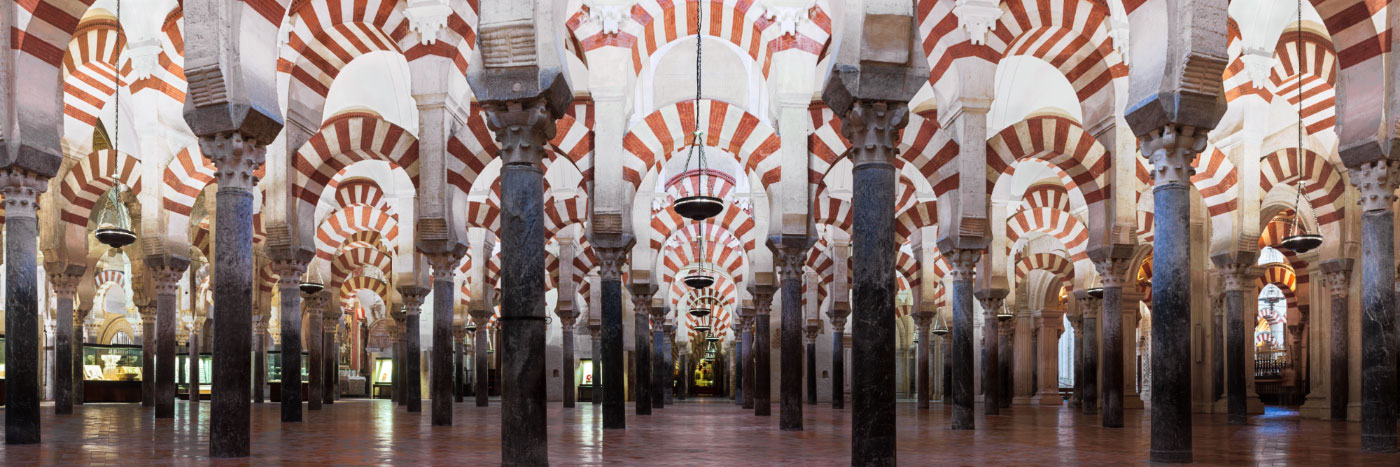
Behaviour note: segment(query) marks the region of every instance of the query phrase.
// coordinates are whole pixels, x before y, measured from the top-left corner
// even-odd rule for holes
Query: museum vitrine
[[[138,345],[112,345],[84,344],[82,355],[83,395],[85,402],[140,402],[143,361],[142,347]]]
[[[375,358],[373,366],[373,372],[371,376],[372,391],[371,396],[375,398],[386,398],[390,397],[390,389],[392,384],[393,374],[393,363],[391,358]]]
[[[267,382],[272,383],[280,383],[282,374],[282,357],[280,351],[268,351],[266,359]],[[301,352],[301,379],[304,383],[309,380],[309,356],[307,352]]]
[[[208,353],[198,353],[199,363],[198,388],[201,398],[207,399],[209,394],[212,383],[212,354]],[[181,353],[176,355],[176,365],[177,373],[176,377],[177,393],[189,394],[190,380],[188,371],[189,365],[189,354],[185,353]]]

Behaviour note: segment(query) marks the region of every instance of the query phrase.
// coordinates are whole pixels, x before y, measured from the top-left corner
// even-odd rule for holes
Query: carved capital
[[[983,253],[982,250],[968,249],[958,249],[944,252],[944,257],[948,261],[950,268],[949,274],[953,281],[972,281],[975,277],[976,267]]]
[[[810,344],[814,344],[816,340],[820,333],[820,329],[821,329],[819,325],[810,325],[803,328],[803,335],[806,343]]]
[[[0,193],[3,197],[0,201],[0,207],[3,207],[6,218],[35,218],[37,214],[39,196],[46,191],[48,178],[31,172],[12,168],[10,169],[0,170]]]
[[[624,24],[631,19],[631,11],[633,6],[630,2],[625,4],[593,4],[587,5],[588,11],[588,21],[597,23],[601,33],[605,35],[615,35],[620,32]]]
[[[1249,289],[1253,281],[1257,276],[1257,269],[1251,264],[1232,263],[1219,265],[1221,275],[1224,280],[1225,291],[1244,291]]]
[[[411,287],[400,287],[398,290],[402,299],[405,310],[407,314],[418,314],[424,301],[425,296],[429,293],[429,290],[421,287],[409,286]]]
[[[424,256],[431,269],[431,275],[433,282],[444,281],[452,281],[457,268],[463,255],[456,252],[448,252],[446,253],[428,254]]]
[[[599,275],[601,279],[605,281],[610,280],[621,281],[622,268],[626,262],[628,253],[630,252],[630,246],[616,247],[601,247],[594,245],[594,251],[599,261]]]
[[[1131,259],[1127,258],[1108,258],[1095,261],[1095,266],[1100,275],[1103,288],[1121,288],[1128,282],[1127,271],[1131,263]]]
[[[307,268],[307,263],[293,260],[278,260],[271,263],[271,267],[274,273],[278,274],[277,288],[284,293],[297,293],[300,284]]]
[[[186,268],[179,268],[175,266],[167,265],[147,268],[152,275],[154,290],[157,296],[173,296],[178,294],[180,282]]]
[[[498,155],[504,165],[528,165],[538,169],[545,154],[545,146],[556,132],[555,120],[550,113],[548,103],[545,99],[539,98],[526,101],[514,101],[485,103],[482,107],[486,110],[488,127],[494,132],[499,148]]]
[[[755,312],[758,315],[762,315],[766,316],[770,314],[772,305],[773,297],[776,292],[776,287],[769,285],[759,285],[755,284],[750,286],[749,290],[753,299]]]
[[[51,286],[60,299],[72,299],[74,298],[82,277],[81,275],[73,274],[52,273],[48,275]]]
[[[1350,270],[1341,270],[1343,271],[1325,272],[1324,276],[1330,295],[1335,298],[1345,297],[1348,295]]]
[[[788,244],[784,242],[770,242],[775,254],[775,258],[778,262],[778,270],[781,280],[785,281],[790,280],[796,280],[801,281],[804,267],[806,263],[808,248],[806,245],[812,243],[803,241],[801,245]]]
[[[265,163],[266,147],[254,139],[235,132],[226,132],[200,137],[200,148],[204,156],[215,165],[215,177],[220,189],[235,189],[252,192],[260,178],[254,173]]]
[[[140,316],[143,326],[148,324],[153,326],[156,322],[157,308],[154,303],[146,305],[138,305],[137,307],[139,316]]]
[[[856,166],[875,163],[881,164],[890,163],[897,154],[897,135],[909,122],[907,103],[900,102],[859,100],[854,102],[843,118],[841,132],[849,141],[852,161]]]
[[[996,0],[956,0],[953,10],[954,15],[958,18],[959,27],[965,30],[971,43],[975,45],[985,44],[987,34],[994,29],[997,21],[1003,15],[1003,11]]]
[[[764,5],[764,12],[762,17],[771,21],[778,27],[778,31],[784,36],[795,36],[799,27],[806,22],[810,20],[812,7],[794,6],[774,6]]]
[[[1160,187],[1169,184],[1177,184],[1188,185],[1195,172],[1192,164],[1196,157],[1207,146],[1207,131],[1187,126],[1169,125],[1163,128],[1155,130],[1140,138],[1141,152],[1152,164],[1152,174],[1155,186]]]
[[[130,41],[127,46],[127,54],[130,58],[132,79],[137,80],[143,80],[151,77],[154,72],[160,69],[159,64],[159,56],[163,50],[159,41],[154,36]]]
[[[1016,327],[1016,322],[1015,318],[997,322],[997,329],[1000,336],[1014,336]]]
[[[1358,189],[1360,193],[1360,204],[1363,212],[1378,212],[1390,209],[1391,204],[1396,198],[1397,178],[1400,174],[1400,170],[1396,169],[1396,161],[1382,159],[1360,165],[1349,172],[1352,182]]]
[[[1093,297],[1083,290],[1075,292],[1076,301],[1078,302],[1080,310],[1079,317],[1082,318],[1096,319],[1099,315],[1102,308],[1102,299]]]
[[[419,36],[420,45],[430,45],[436,42],[439,32],[447,27],[448,20],[453,12],[450,6],[443,0],[410,0],[404,11],[404,15],[408,20],[410,29]]]

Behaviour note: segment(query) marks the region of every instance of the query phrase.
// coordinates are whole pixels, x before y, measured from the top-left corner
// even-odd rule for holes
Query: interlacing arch
[[[1109,169],[1110,160],[1106,149],[1101,145],[1078,124],[1067,118],[1056,116],[1036,116],[1016,123],[1000,131],[987,141],[987,184],[989,191],[1001,175],[1008,173],[1018,160],[1037,159],[1054,165],[1068,176],[1068,180],[1062,180],[1067,189],[1079,189],[1091,211],[1107,197],[1109,186],[1105,177]]]
[[[1268,154],[1261,159],[1261,167],[1260,188],[1262,193],[1267,193],[1277,184],[1295,185],[1301,179],[1305,181],[1303,196],[1307,198],[1314,211],[1318,226],[1334,223],[1342,220],[1345,213],[1341,205],[1346,188],[1344,179],[1323,156],[1310,150],[1304,150],[1300,159],[1297,148],[1284,148]]]
[[[1311,31],[1304,30],[1300,41],[1295,32],[1287,31],[1281,36],[1275,57],[1277,61],[1270,73],[1271,92],[1275,95],[1286,98],[1291,107],[1296,108],[1301,97],[1304,103],[1302,114],[1306,131],[1311,134],[1333,129],[1336,121],[1335,89],[1338,57],[1330,39]],[[1300,46],[1302,50],[1302,62],[1297,61]],[[1302,75],[1302,84],[1300,89],[1298,75]]]
[[[727,41],[746,53],[767,77],[773,54],[787,50],[799,50],[816,55],[822,54],[831,36],[831,19],[818,2],[807,13],[808,21],[799,22],[793,35],[786,35],[781,24],[765,16],[765,8],[758,2],[742,0],[713,0],[704,2],[705,18],[703,35]],[[653,56],[662,46],[697,33],[695,17],[701,1],[663,0],[644,0],[631,5],[630,18],[617,33],[605,33],[599,23],[588,19],[590,8],[585,5],[571,15],[566,24],[586,52],[605,46],[631,48],[634,73],[640,74],[648,58]]]
[[[73,129],[66,133],[76,137],[91,136],[92,128],[97,125],[102,110],[117,91],[119,83],[117,68],[118,60],[126,46],[126,37],[116,19],[104,10],[96,10],[106,14],[92,16],[79,24],[71,39],[66,45],[66,52],[62,56],[61,80],[63,85],[64,127]]]
[[[853,224],[852,201],[847,199],[832,196],[828,193],[823,193],[815,198],[812,208],[812,215],[816,224],[829,226],[849,233]]]
[[[327,120],[319,132],[297,151],[294,164],[296,181],[293,187],[293,195],[302,201],[308,212],[314,210],[323,193],[339,171],[357,162],[365,160],[378,160],[394,164],[406,171],[415,188],[418,184],[418,144],[416,138],[406,130],[373,114],[358,112],[350,112]]]
[[[348,302],[358,290],[366,290],[375,294],[382,299],[389,296],[389,288],[387,283],[380,279],[364,275],[355,275],[342,283],[337,285],[342,303]]]
[[[1112,109],[1113,87],[1108,85],[1115,79],[1128,76],[1128,69],[1115,49],[1106,20],[1111,16],[1107,5],[1102,2],[1081,1],[1003,0],[1000,5],[1004,11],[995,28],[987,37],[987,44],[999,57],[995,61],[1014,56],[1029,56],[1041,59],[1058,69],[1073,86],[1086,114],[1107,115]]]
[[[700,129],[705,135],[706,146],[719,148],[733,154],[747,173],[757,175],[764,187],[780,179],[779,157],[768,157],[780,148],[780,140],[774,129],[758,117],[746,111],[740,106],[713,99],[699,100],[699,119],[703,124]],[[639,189],[643,178],[673,157],[683,157],[677,152],[687,147],[693,140],[697,125],[695,120],[696,100],[683,100],[659,108],[643,118],[642,122],[632,127],[623,137],[623,148],[630,156],[623,159],[623,178]]]
[[[1072,262],[1060,254],[1052,253],[1035,253],[1022,256],[1017,260],[1015,268],[1015,276],[1018,283],[1023,282],[1028,274],[1034,270],[1043,270],[1059,278],[1065,290],[1073,290],[1074,267]]]
[[[1068,212],[1052,208],[1033,208],[1019,211],[1007,220],[1007,252],[1010,253],[1016,242],[1030,232],[1040,232],[1058,239],[1070,253],[1070,260],[1077,262],[1088,258],[1087,249],[1088,231],[1083,222]]]
[[[383,191],[375,181],[363,178],[355,178],[341,181],[335,185],[334,197],[335,207],[346,207],[359,205],[372,207],[387,211],[391,209]]]
[[[342,243],[353,234],[366,230],[380,232],[391,245],[396,242],[399,233],[398,216],[377,208],[361,205],[354,205],[337,210],[320,223],[316,231],[317,249],[317,258],[331,261],[335,252],[340,249]]]
[[[72,167],[62,180],[58,191],[64,202],[60,210],[60,219],[67,224],[82,229],[86,227],[92,210],[100,198],[118,183],[125,185],[135,194],[139,194],[141,189],[141,162],[131,155],[108,149],[94,152],[89,154]]]
[[[339,283],[365,267],[373,267],[385,275],[392,273],[392,257],[379,249],[371,247],[357,247],[346,249],[342,248],[335,256],[331,264],[332,283]]]

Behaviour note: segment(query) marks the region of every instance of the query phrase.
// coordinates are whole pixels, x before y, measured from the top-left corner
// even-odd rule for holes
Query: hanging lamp
[[[299,290],[304,293],[309,295],[317,293],[324,289],[323,283],[313,276],[313,272],[309,267],[301,282],[298,286]]]
[[[136,241],[136,236],[130,227],[130,219],[125,206],[120,200],[120,192],[123,186],[119,182],[107,192],[108,205],[105,209],[94,234],[98,241],[114,249],[118,250]],[[94,150],[98,150],[99,146],[110,146],[113,151],[119,153],[120,133],[120,78],[118,76],[113,97],[114,119],[114,131],[111,138],[105,138],[105,128],[101,124],[100,119],[94,130]],[[118,25],[121,21],[121,5],[118,1],[116,14]]]
[[[996,318],[999,322],[1004,322],[1014,318],[1014,314],[1009,307],[1003,304],[999,310],[997,311]]]
[[[696,128],[692,135],[692,140],[687,155],[685,166],[685,173],[689,172],[693,160],[699,179],[698,187],[700,192],[682,197],[673,202],[673,209],[683,217],[696,221],[702,221],[718,215],[724,208],[723,200],[711,195],[713,191],[714,176],[710,175],[704,152],[704,132],[700,128],[700,108],[702,96],[702,36],[700,29],[704,8],[696,10],[695,22],[696,30],[696,95],[693,107],[693,118]],[[707,187],[706,183],[707,177],[709,182]]]
[[[1086,289],[1086,294],[1090,297],[1096,299],[1102,299],[1104,295],[1103,288],[1101,287],[1095,287],[1093,288]]]
[[[950,331],[945,323],[942,319],[935,318],[931,331],[934,335],[938,336],[942,336],[947,335]]]
[[[1304,188],[1304,178],[1300,175],[1297,182],[1294,210],[1289,232],[1277,246],[1300,254],[1313,250],[1322,244],[1323,238],[1320,234],[1307,232],[1301,221],[1302,212],[1301,207],[1301,198]],[[1304,150],[1303,102],[1302,85],[1302,73],[1297,71],[1296,86],[1298,94],[1297,147],[1296,151],[1297,163],[1296,167],[1302,168],[1302,154]],[[1302,48],[1301,0],[1298,0],[1296,39],[1298,43],[1296,50],[1297,55],[1295,63],[1302,63]]]
[[[707,303],[706,306],[694,307],[690,308],[689,314],[697,318],[703,318],[710,315],[712,312]]]
[[[684,277],[683,282],[689,287],[696,290],[707,288],[711,286],[715,283],[715,278],[707,269],[705,242],[703,229],[696,239],[699,260],[696,268],[690,270],[688,274]]]

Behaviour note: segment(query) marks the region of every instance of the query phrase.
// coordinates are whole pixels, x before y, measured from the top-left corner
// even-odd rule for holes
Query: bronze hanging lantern
[[[320,281],[313,277],[312,271],[309,268],[302,281],[298,286],[299,290],[303,293],[309,295],[316,294],[324,289],[324,285]]]
[[[697,318],[703,318],[710,315],[712,311],[708,305],[702,306],[690,307],[689,314]]]
[[[1284,237],[1276,247],[1289,250],[1299,254],[1308,252],[1319,247],[1323,242],[1323,238],[1320,234],[1307,232],[1301,221],[1301,198],[1304,188],[1304,178],[1299,176],[1296,189],[1294,212],[1290,227],[1290,234]],[[1297,141],[1296,157],[1298,158],[1296,167],[1303,167],[1302,154],[1304,150],[1304,138],[1302,86],[1302,74],[1298,72],[1297,77],[1296,88],[1300,94],[1298,102]],[[1302,57],[1302,24],[1300,20],[1295,31],[1299,45],[1296,51],[1297,55],[1295,63],[1301,63]],[[1298,14],[1301,19],[1301,0],[1300,0]]]
[[[718,215],[724,208],[723,201],[719,198],[703,194],[697,194],[680,198],[673,203],[673,209],[683,217],[696,221],[702,221]]]
[[[931,331],[934,335],[938,336],[942,336],[947,335],[950,331],[947,326],[942,319],[935,319]]]
[[[673,209],[682,216],[693,221],[702,221],[718,215],[724,208],[724,201],[706,192],[713,191],[714,176],[708,173],[708,168],[704,152],[704,133],[701,129],[700,106],[703,97],[702,88],[702,34],[696,33],[696,93],[693,109],[693,121],[696,126],[688,152],[685,167],[690,170],[692,160],[695,161],[696,172],[699,179],[697,186],[701,188],[701,192],[682,197],[673,202]],[[696,14],[696,30],[699,31],[700,23],[700,14]],[[709,176],[709,185],[705,183]]]
[[[694,330],[701,333],[708,333],[711,329],[712,328],[708,325],[697,325],[693,327]]]
[[[1008,306],[1003,305],[998,311],[996,315],[996,319],[1000,322],[1004,322],[1014,318],[1014,314]]]
[[[1102,299],[1104,295],[1103,288],[1101,287],[1095,287],[1093,288],[1086,289],[1086,294],[1090,297],[1096,299]]]
[[[108,202],[99,220],[99,227],[95,230],[94,234],[98,241],[114,249],[120,249],[135,242],[137,238],[135,234],[130,228],[130,219],[125,206],[120,200],[119,193],[123,187],[119,184],[108,191],[106,197]]]

